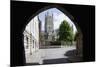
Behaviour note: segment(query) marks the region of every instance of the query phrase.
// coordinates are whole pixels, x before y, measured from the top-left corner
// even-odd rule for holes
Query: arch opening
[[[83,39],[82,41],[83,37],[82,32],[80,28],[77,24],[78,23],[72,22],[74,21],[74,17],[72,15],[62,8],[57,6],[50,6],[39,10],[36,14],[32,15],[33,16],[29,19],[28,23],[25,28],[23,33],[24,37],[24,39],[23,44],[24,42],[25,51],[26,63],[34,63],[45,64],[44,60],[53,59],[67,58],[70,59],[71,56],[68,56],[68,52],[72,52],[75,51],[75,53],[73,53],[73,56],[79,57],[81,59],[77,60],[79,59],[74,60],[76,61],[82,61],[83,54],[82,53],[83,49],[82,45]],[[58,53],[57,56],[49,53],[51,52],[52,51],[55,51],[51,53],[57,53],[57,50],[58,50],[62,51]],[[69,34],[69,36],[65,34],[63,34],[64,33],[60,30],[62,30],[66,31],[67,32],[72,32],[67,34]],[[64,24],[62,23],[65,23],[65,25],[66,26],[62,27],[63,29],[61,29],[61,26],[61,25],[63,26]],[[66,38],[64,38],[65,37],[61,35],[65,35]],[[70,60],[73,61],[73,62],[75,61],[72,59]],[[51,55],[52,57],[48,56]],[[67,29],[65,29],[65,28],[69,28]],[[57,49],[58,47],[60,49]],[[60,34],[61,32],[62,34]],[[63,38],[61,38],[62,36]],[[50,48],[51,50],[50,52]],[[63,52],[62,50],[63,48]],[[71,38],[68,38],[69,37]],[[62,56],[59,56],[60,55]]]

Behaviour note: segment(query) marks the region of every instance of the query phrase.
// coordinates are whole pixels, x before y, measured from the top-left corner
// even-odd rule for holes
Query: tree
[[[60,24],[59,31],[58,36],[59,34],[59,40],[62,41],[66,41],[64,42],[70,41],[71,43],[74,39],[73,33],[73,29],[66,20],[62,20],[64,21]]]

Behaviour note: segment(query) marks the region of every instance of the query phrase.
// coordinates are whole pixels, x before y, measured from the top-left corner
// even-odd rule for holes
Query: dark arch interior
[[[50,8],[55,7],[63,12],[74,22],[76,22],[73,24],[77,25],[77,23],[82,31],[84,37],[83,40],[83,56],[84,54],[83,60],[86,61],[94,61],[95,59],[95,35],[94,37],[95,31],[95,25],[94,27],[95,23],[94,24],[95,20],[95,14],[94,16],[95,12],[94,9],[96,8],[93,6],[83,5],[85,6],[81,5],[78,5],[64,4],[47,3],[31,2],[27,2],[15,1],[11,1],[11,65],[25,65],[25,59],[23,39],[23,34],[22,34],[25,28],[25,27],[28,23],[28,21],[33,17],[35,16],[40,12]],[[60,6],[64,8],[64,9],[68,11],[68,12],[66,12],[61,8],[57,6]],[[71,13],[68,13],[69,11]],[[31,18],[29,17],[31,16]],[[52,5],[54,6],[51,6]],[[47,7],[48,6],[50,7]],[[44,8],[45,7],[47,8]]]

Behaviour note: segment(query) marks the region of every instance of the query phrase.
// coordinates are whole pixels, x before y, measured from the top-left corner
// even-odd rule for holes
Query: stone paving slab
[[[42,54],[42,51],[38,50],[39,51],[33,51],[32,55],[29,54],[31,53],[26,53],[26,63],[37,63],[42,64],[43,63],[42,60],[44,59],[41,58]]]
[[[55,62],[60,63],[66,62],[66,63],[70,61],[68,60],[72,60],[73,62],[73,58],[67,59],[70,57],[66,56],[65,57],[65,53],[71,50],[75,50],[77,48],[74,46],[65,46],[67,47],[55,48],[51,48],[47,49],[49,48],[45,49],[39,49],[39,50],[34,52],[34,50],[31,56],[28,50],[26,53],[26,59],[27,57],[26,62],[26,63],[33,64],[33,63],[40,64],[45,64],[54,62],[55,64]],[[77,59],[76,58],[76,60],[77,60]]]

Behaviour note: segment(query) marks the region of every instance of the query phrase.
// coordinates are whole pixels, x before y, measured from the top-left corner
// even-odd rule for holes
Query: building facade
[[[39,52],[39,21],[37,16],[33,18],[26,27],[23,34],[24,34],[24,43],[25,53],[26,59],[26,63],[30,63],[39,62],[37,58],[37,60],[34,59],[39,56],[35,55]]]

